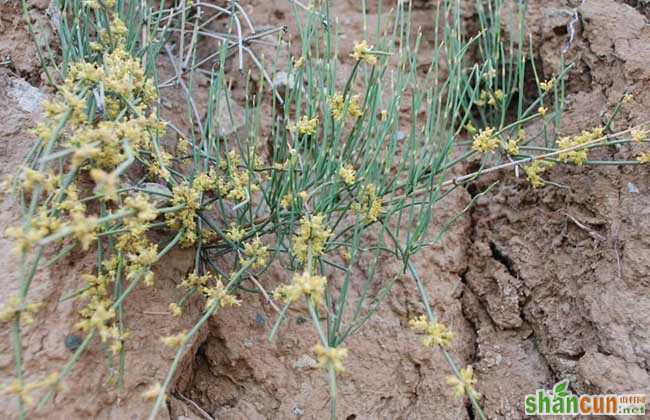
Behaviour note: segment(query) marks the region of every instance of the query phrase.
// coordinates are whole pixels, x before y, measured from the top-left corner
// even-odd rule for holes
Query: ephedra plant
[[[177,282],[177,299],[169,303],[170,317],[181,315],[188,300],[199,295],[205,304],[192,329],[161,338],[162,344],[178,349],[164,381],[145,393],[154,400],[150,417],[154,419],[171,388],[175,370],[201,326],[228,306],[240,304],[238,293],[262,293],[280,308],[268,339],[274,340],[291,306],[305,309],[319,337],[312,350],[329,383],[332,419],[336,416],[337,375],[345,368],[346,340],[367,322],[391,292],[392,281],[373,276],[381,257],[397,260],[420,294],[423,313],[409,322],[425,346],[444,353],[454,394],[470,398],[476,417],[484,418],[472,368],[459,366],[453,356],[453,332],[438,321],[411,257],[437,241],[460,214],[431,228],[435,204],[484,173],[520,167],[534,188],[545,187],[543,172],[555,165],[648,163],[648,152],[629,162],[589,161],[589,152],[595,148],[646,142],[644,127],[611,134],[608,127],[596,128],[574,137],[553,138],[561,119],[567,68],[549,80],[527,80],[525,74],[536,74],[524,25],[524,4],[515,7],[519,38],[503,40],[501,0],[476,1],[480,30],[474,36],[463,33],[459,1],[444,1],[432,14],[435,24],[433,57],[424,74],[418,56],[423,35],[410,26],[410,2],[401,2],[353,45],[351,70],[340,67],[341,47],[327,0],[306,5],[291,0],[301,41],[292,60],[269,69],[242,40],[241,27],[251,21],[236,1],[217,6],[199,1],[152,4],[119,0],[59,0],[61,55],[48,65],[58,93],[43,104],[45,117],[35,130],[36,139],[20,172],[10,184],[22,207],[22,221],[7,231],[22,261],[19,294],[10,299],[0,315],[12,331],[16,379],[2,390],[15,396],[23,419],[33,407],[46,405],[93,341],[104,343],[118,367],[118,386],[125,372],[124,342],[130,336],[123,305],[135,289],[151,287],[156,281],[152,268],[176,246],[193,250],[193,270]],[[79,276],[84,286],[65,295],[80,305],[77,328],[85,337],[67,363],[45,378],[33,379],[23,367],[22,331],[37,317],[39,297],[31,292],[36,272],[63,260],[76,248],[96,255],[95,268]],[[164,56],[186,66],[174,82],[183,86],[193,129],[184,132],[160,119],[161,92],[156,63]],[[257,86],[243,75],[249,107],[244,130],[222,135],[221,125],[233,119],[226,62],[249,53],[263,74]],[[192,73],[199,70],[210,76],[207,116],[197,115],[193,100]],[[286,281],[267,294],[258,281],[273,264],[286,270]],[[197,57],[200,41],[208,37],[222,42],[209,60]],[[542,120],[546,129],[540,138],[526,138],[524,126],[534,120]],[[464,176],[453,175],[469,161],[480,161],[480,169]],[[209,21],[226,20],[229,33],[210,33]],[[164,147],[162,137],[176,130],[179,134],[176,148]],[[531,99],[524,95],[524,83],[535,83],[539,94]],[[281,93],[271,81],[281,72],[288,82]],[[356,277],[354,267],[362,258],[370,274]],[[262,119],[273,122],[269,133],[262,132]],[[280,31],[266,31],[269,37],[282,36]]]

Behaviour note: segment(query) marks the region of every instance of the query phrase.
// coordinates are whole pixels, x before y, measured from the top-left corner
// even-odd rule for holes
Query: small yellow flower
[[[287,303],[292,303],[304,296],[312,301],[316,305],[321,305],[327,280],[325,277],[312,275],[304,271],[302,274],[294,274],[292,281],[290,284],[282,286],[275,290],[274,295],[277,299]]]
[[[175,349],[180,347],[185,344],[188,338],[186,333],[188,332],[184,331],[177,334],[164,337],[160,337],[161,342],[168,347]]]
[[[377,193],[377,187],[372,184],[368,184],[361,189],[358,195],[357,200],[352,206],[352,210],[356,213],[364,217],[364,223],[373,223],[377,221],[381,215],[383,208],[381,199]]]
[[[644,152],[637,157],[637,160],[642,164],[649,164],[650,162],[650,152]]]
[[[240,242],[243,238],[245,235],[245,231],[233,223],[230,227],[225,233],[225,235],[228,240],[232,242]]]
[[[348,164],[346,164],[340,168],[339,173],[338,173],[341,178],[346,185],[350,186],[354,184],[356,180],[356,172],[352,166]]]
[[[572,137],[563,137],[558,140],[558,147],[560,151],[558,158],[563,162],[571,162],[579,166],[585,163],[588,157],[588,149],[577,146],[585,146],[595,142],[602,138],[604,131],[602,127],[599,127],[590,131],[584,131],[579,135]],[[565,151],[566,149],[576,148],[575,150]]]
[[[504,97],[504,93],[501,89],[497,89],[494,93],[489,99],[488,101],[488,105],[495,107],[497,106],[499,102],[501,102]]]
[[[345,348],[325,347],[320,344],[316,344],[313,349],[318,361],[318,367],[322,369],[328,369],[332,367],[336,373],[345,371],[343,361],[347,356],[349,351]]]
[[[555,81],[553,78],[547,81],[543,81],[539,83],[539,86],[542,92],[548,92],[553,89]]]
[[[130,209],[135,212],[135,216],[139,221],[144,222],[153,220],[157,218],[157,214],[155,206],[148,200],[147,195],[143,193],[139,193],[134,196],[128,197],[124,201],[126,209]]]
[[[170,312],[174,317],[178,317],[182,315],[183,312],[181,307],[178,304],[174,303],[170,303],[169,308]]]
[[[219,307],[223,307],[227,306],[238,305],[241,303],[236,297],[228,292],[220,279],[217,279],[214,286],[210,287],[206,287],[202,288],[202,293],[207,297],[205,308],[207,310],[212,307],[218,302]]]
[[[293,239],[292,254],[300,261],[305,263],[310,249],[312,256],[316,257],[323,254],[327,241],[333,232],[324,225],[324,217],[321,215],[315,215],[302,218],[296,234]]]
[[[298,132],[298,134],[303,135],[315,135],[318,129],[319,121],[318,117],[311,118],[311,119],[304,115],[296,124],[290,127],[290,130]]]
[[[303,68],[305,63],[305,58],[306,57],[302,56],[301,57],[294,61],[294,62],[293,66],[295,70]]]
[[[293,195],[289,193],[290,194],[285,194],[280,201],[280,206],[284,209],[289,209],[291,206],[293,202]]]
[[[534,188],[538,188],[544,186],[544,182],[541,177],[541,174],[548,169],[554,166],[553,162],[549,162],[540,160],[536,160],[528,166],[523,167],[529,181]]]
[[[447,383],[452,386],[454,396],[458,398],[466,394],[480,400],[480,394],[475,390],[474,386],[477,382],[473,374],[473,370],[471,366],[466,367],[468,368],[462,368],[459,373],[459,377],[452,375],[448,376]]]
[[[538,113],[543,117],[547,114],[547,108],[543,107],[545,106],[540,106],[538,109]]]
[[[631,132],[631,136],[633,141],[639,143],[643,142],[647,137],[647,133],[644,129],[636,128],[638,129],[633,129]]]
[[[267,264],[269,255],[268,251],[268,247],[262,245],[261,241],[258,236],[255,239],[249,242],[244,245],[244,255],[249,259],[253,261],[251,267],[254,269],[259,268],[263,268]]]
[[[623,100],[622,99],[623,104],[627,105],[633,102],[634,101],[634,97],[632,94],[628,93],[624,95]]]
[[[508,155],[509,155],[513,156],[518,154],[519,152],[519,145],[518,138],[510,138],[506,144],[505,145],[504,149]]]
[[[494,135],[494,128],[488,127],[478,132],[480,133],[475,134],[473,138],[472,149],[480,153],[493,152],[498,149],[500,143],[498,138]]]
[[[355,43],[354,49],[351,57],[358,61],[363,61],[372,66],[376,65],[378,61],[376,55],[372,53],[372,47],[368,45],[367,41],[363,40],[363,41]]]
[[[423,333],[422,344],[426,347],[432,347],[438,345],[446,349],[450,345],[453,338],[453,333],[447,329],[447,327],[437,322],[429,322],[425,316],[421,314],[421,316],[410,320],[409,324],[413,330],[419,333]]]

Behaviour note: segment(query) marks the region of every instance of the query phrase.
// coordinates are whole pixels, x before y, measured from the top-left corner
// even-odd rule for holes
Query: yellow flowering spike
[[[500,143],[498,138],[494,135],[494,128],[488,127],[482,130],[473,136],[472,150],[476,151],[480,153],[493,152],[498,149]]]
[[[72,220],[71,227],[73,230],[74,237],[81,243],[83,250],[87,250],[93,242],[97,240],[97,217],[75,212],[72,215]]]
[[[362,61],[372,66],[376,65],[378,60],[376,55],[372,51],[372,47],[368,45],[367,41],[363,40],[355,43],[353,51],[351,57],[360,62]]]
[[[294,274],[292,281],[289,285],[280,286],[274,293],[275,298],[286,303],[292,303],[304,296],[316,305],[321,305],[327,280],[324,276],[311,275],[305,271],[302,274]]]
[[[372,184],[368,184],[361,189],[357,197],[357,201],[351,206],[352,210],[357,214],[363,216],[364,223],[373,223],[377,221],[381,215],[383,209],[382,202],[377,193],[377,187]]]
[[[344,109],[345,100],[342,94],[336,91],[327,101],[331,109],[332,115],[335,121],[339,121],[343,119]]]
[[[350,186],[354,184],[356,180],[356,172],[352,166],[348,164],[342,166],[339,171],[338,173],[342,180],[346,185]]]
[[[553,89],[555,81],[554,79],[551,79],[547,81],[543,81],[539,83],[539,86],[542,92],[548,92]]]
[[[262,268],[267,264],[269,255],[268,251],[268,247],[262,245],[262,243],[259,237],[256,237],[255,239],[249,242],[244,245],[244,254],[247,258],[253,262],[251,266],[253,269]]]
[[[134,210],[136,218],[140,221],[144,222],[153,220],[157,218],[157,214],[155,206],[148,200],[147,195],[143,193],[139,193],[134,196],[126,198],[124,203],[126,208],[129,209]]]
[[[302,56],[297,59],[294,59],[294,63],[293,66],[295,70],[300,69],[304,67],[305,61],[306,61],[304,56]]]
[[[28,192],[32,191],[35,187],[43,184],[46,179],[45,175],[37,171],[30,168],[25,168],[23,171],[23,181],[22,186],[24,191]]]
[[[313,351],[315,354],[318,361],[318,368],[325,369],[333,368],[335,372],[343,372],[345,369],[342,361],[348,356],[348,349],[340,347],[339,348],[333,347],[325,347],[320,344],[318,344],[313,347]]]
[[[480,394],[475,390],[474,386],[477,382],[473,374],[473,370],[471,366],[466,367],[468,368],[462,368],[459,373],[459,377],[452,375],[448,376],[447,383],[452,386],[454,396],[458,398],[466,394],[480,400]]]
[[[337,92],[328,99],[328,104],[331,109],[332,115],[335,121],[339,121],[344,118],[345,104],[345,99],[342,94]],[[349,101],[347,111],[349,115],[353,118],[359,118],[363,115],[363,111],[360,106],[359,101],[359,95],[354,95],[356,96],[351,97]]]
[[[301,219],[299,227],[296,234],[293,239],[292,254],[300,261],[305,263],[310,249],[314,257],[321,256],[324,252],[325,246],[332,233],[324,224],[324,217],[321,215],[305,216]]]
[[[178,348],[185,344],[188,338],[187,335],[187,331],[180,332],[181,333],[160,338],[161,342],[168,347],[173,349]]]
[[[644,152],[637,157],[637,160],[642,164],[649,164],[650,162],[650,152]]]
[[[528,166],[523,167],[529,181],[534,188],[540,188],[545,184],[541,177],[541,174],[548,169],[554,167],[554,164],[550,162],[538,160],[536,160]]]
[[[190,289],[196,287],[201,287],[206,285],[213,276],[209,274],[204,274],[206,275],[199,276],[195,273],[190,273],[181,283],[177,285],[177,288],[185,288]],[[216,279],[219,281],[221,279]]]
[[[506,144],[505,143],[504,149],[508,155],[513,156],[519,154],[519,140],[516,138],[510,138]]]
[[[174,303],[170,303],[169,308],[170,313],[175,317],[178,317],[182,315],[183,313],[182,309],[178,304]]]
[[[476,133],[473,137],[472,149],[480,153],[493,152],[497,149],[500,143],[498,137],[494,134],[495,130],[494,128],[488,127]]]
[[[296,132],[301,135],[315,135],[318,129],[319,123],[319,119],[317,116],[310,119],[309,117],[303,116],[296,124],[290,127],[290,130]]]
[[[216,304],[220,307],[230,306],[235,305],[239,305],[241,302],[233,295],[228,292],[220,279],[217,279],[213,287],[203,287],[202,290],[207,299],[206,301],[205,308],[207,310],[212,307]]]
[[[291,206],[294,200],[294,199],[293,195],[289,193],[290,194],[286,194],[281,198],[280,202],[280,206],[284,209],[288,210]]]
[[[420,317],[410,320],[409,324],[413,330],[419,333],[423,333],[422,344],[426,347],[432,347],[438,345],[444,348],[449,347],[453,338],[453,333],[447,329],[447,327],[442,324],[435,322],[429,322],[425,316],[421,315]]]
[[[233,223],[230,227],[225,233],[225,236],[229,241],[234,242],[240,242],[243,238],[245,235],[245,231]]]
[[[631,137],[634,142],[640,143],[647,139],[647,134],[648,134],[644,129],[640,129],[636,128],[638,129],[633,129],[631,132]]]
[[[563,137],[558,142],[558,147],[562,151],[559,155],[558,158],[563,162],[571,162],[579,166],[585,163],[588,157],[588,152],[586,148],[579,148],[567,152],[563,150],[579,146],[586,146],[594,143],[603,137],[604,131],[602,127],[599,127],[590,131],[584,131],[579,135],[572,137]]]
[[[26,406],[30,406],[34,403],[34,399],[31,394],[32,389],[27,386],[22,379],[14,379],[10,384],[0,390],[0,395],[14,395],[19,397]]]

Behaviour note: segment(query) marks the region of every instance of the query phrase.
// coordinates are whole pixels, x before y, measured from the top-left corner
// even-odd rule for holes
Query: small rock
[[[627,186],[628,188],[628,192],[631,193],[639,193],[639,191],[635,184],[631,183],[633,182],[628,182]]]
[[[8,92],[10,96],[14,98],[22,111],[29,113],[35,113],[39,111],[43,100],[45,99],[45,95],[38,89],[32,86],[27,82],[21,79],[13,79]]]
[[[317,367],[317,363],[314,359],[307,355],[302,355],[295,363],[294,361],[293,367],[296,369],[309,369]]]
[[[83,341],[80,336],[72,334],[66,336],[64,340],[65,345],[71,352],[75,352],[81,345]]]

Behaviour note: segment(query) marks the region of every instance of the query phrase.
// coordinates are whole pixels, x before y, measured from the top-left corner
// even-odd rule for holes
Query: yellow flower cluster
[[[241,302],[233,295],[228,292],[225,287],[221,279],[216,279],[214,286],[210,287],[206,287],[202,288],[202,292],[207,299],[206,301],[205,308],[206,311],[216,305],[217,303],[219,307],[231,306],[234,305],[239,305]]]
[[[177,303],[171,302],[168,307],[170,312],[174,317],[178,317],[182,315],[183,314],[183,310]]]
[[[213,277],[210,273],[200,276],[193,272],[188,275],[182,282],[177,285],[177,288],[187,288],[185,289],[199,288],[208,284],[208,283]]]
[[[448,348],[453,338],[453,333],[447,329],[446,325],[436,322],[429,322],[425,316],[421,314],[421,316],[410,320],[409,323],[410,327],[415,331],[419,333],[423,333],[422,344],[426,347],[440,346],[444,348]]]
[[[500,142],[498,138],[495,134],[495,129],[491,127],[487,127],[478,133],[473,136],[472,150],[480,153],[493,152],[498,149]]]
[[[494,107],[496,107],[499,102],[503,100],[504,94],[501,89],[497,89],[494,93],[489,92],[485,90],[482,90],[478,98],[475,102],[476,105],[481,107],[487,105]]]
[[[584,147],[578,147],[581,146],[587,146],[602,138],[604,133],[604,129],[600,127],[590,131],[584,131],[579,135],[572,137],[564,137],[558,140],[558,147],[561,151],[566,149],[577,148],[574,150],[561,152],[558,157],[563,163],[571,162],[579,166],[585,163],[588,157],[588,150]]]
[[[183,331],[175,335],[166,336],[160,338],[161,342],[168,347],[174,349],[181,347],[188,340],[187,331]]]
[[[526,141],[526,133],[524,129],[520,128],[517,132],[517,137],[510,137],[504,147],[505,152],[509,155],[513,156],[519,154],[519,150],[520,144]]]
[[[478,381],[474,378],[472,366],[467,366],[469,367],[460,369],[459,377],[452,375],[448,376],[447,383],[452,386],[454,396],[458,398],[466,394],[475,398],[476,399],[480,399],[480,394],[475,389],[475,385]]]
[[[255,239],[249,242],[244,245],[244,254],[246,258],[242,260],[242,264],[247,260],[252,262],[251,266],[253,269],[262,268],[268,263],[269,254],[267,246],[263,246],[261,241],[259,237],[256,237]]]
[[[535,160],[529,165],[523,168],[526,174],[529,181],[534,188],[539,188],[544,186],[544,182],[541,177],[541,174],[555,165],[551,162],[540,160]]]
[[[349,351],[345,348],[337,347],[325,347],[320,344],[316,344],[313,348],[315,354],[318,362],[318,367],[322,369],[328,369],[331,367],[336,372],[343,372],[345,369],[342,361],[347,357]]]
[[[378,60],[376,55],[372,52],[372,47],[368,45],[367,41],[363,40],[355,43],[353,51],[351,55],[352,58],[359,62],[363,61],[372,66],[376,65]]]
[[[375,223],[381,215],[382,209],[382,202],[377,193],[377,187],[373,184],[368,184],[361,188],[357,197],[357,201],[351,205],[353,211],[363,217],[364,223]]]
[[[292,254],[300,261],[306,263],[309,252],[311,250],[311,255],[315,257],[323,255],[327,241],[332,234],[331,230],[324,225],[324,217],[321,215],[305,216],[301,219],[299,227],[293,239]]]
[[[642,164],[646,164],[650,163],[650,152],[644,152],[637,157],[637,160]]]
[[[56,384],[59,380],[59,375],[56,371],[39,381],[28,383],[21,379],[16,379],[8,385],[0,390],[0,395],[14,395],[19,397],[26,406],[31,406],[34,402],[32,394],[35,390],[48,388]]]
[[[34,320],[34,315],[40,308],[43,305],[39,303],[33,303],[29,304],[21,303],[21,299],[17,296],[13,296],[7,300],[4,308],[0,312],[0,322],[7,322],[14,319],[15,316],[20,315],[21,325],[30,325]]]
[[[631,137],[634,142],[639,143],[640,143],[646,140],[648,134],[646,130],[639,128],[631,130]]]
[[[295,302],[303,296],[310,300],[316,305],[321,305],[327,279],[323,276],[311,275],[305,271],[302,274],[294,274],[291,284],[278,287],[273,294],[275,298],[288,304]]]
[[[340,121],[344,118],[345,108],[345,99],[341,93],[337,92],[328,99],[328,104],[331,109],[332,115],[335,121]],[[359,104],[359,97],[355,95],[356,96],[351,97],[348,104],[347,111],[350,116],[355,119],[359,118],[363,116],[363,112]]]
[[[356,172],[354,168],[349,164],[346,164],[341,167],[338,173],[338,174],[342,180],[347,186],[351,186],[355,183],[356,179]]]
[[[225,233],[225,237],[230,241],[235,242],[239,242],[244,238],[245,234],[245,230],[241,228],[237,225],[233,223],[230,227]]]
[[[197,212],[200,207],[201,192],[198,190],[186,185],[179,184],[172,189],[172,199],[171,201],[173,206],[185,206],[180,210],[166,215],[166,222],[169,227],[176,230],[182,228],[184,229],[184,233],[181,239],[181,245],[187,247],[193,245],[197,238],[197,222],[196,224]]]
[[[289,126],[289,131],[296,132],[300,135],[314,135],[317,133],[319,124],[319,118],[317,117],[310,118],[306,116],[302,116],[300,120],[294,124]]]
[[[539,86],[542,92],[548,92],[552,90],[554,86],[555,80],[553,79],[551,79],[547,81],[543,81],[539,83]]]

